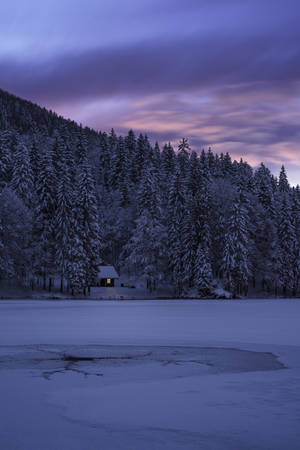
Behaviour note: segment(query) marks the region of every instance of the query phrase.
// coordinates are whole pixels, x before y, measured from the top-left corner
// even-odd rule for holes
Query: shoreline
[[[0,301],[34,301],[89,301],[121,301],[119,302],[128,301],[171,301],[215,301],[237,301],[260,300],[300,300],[300,297],[272,297],[256,296],[237,298],[212,298],[184,297],[180,298],[176,297],[162,297],[158,296],[154,297],[121,298],[105,297],[93,298],[95,297],[65,297],[49,296],[41,297],[17,296],[0,296]]]

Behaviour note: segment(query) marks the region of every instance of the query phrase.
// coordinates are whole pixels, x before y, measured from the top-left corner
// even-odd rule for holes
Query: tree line
[[[126,136],[117,136],[113,130],[108,134],[85,128],[30,103],[0,91],[0,279],[13,279],[24,284],[51,290],[54,278],[61,278],[61,291],[86,293],[96,281],[99,263],[113,264],[122,274],[145,279],[149,291],[155,291],[161,282],[173,286],[175,295],[184,297],[192,291],[203,297],[210,296],[217,282],[235,296],[247,295],[250,287],[256,287],[271,294],[295,295],[299,294],[300,252],[300,188],[290,186],[283,166],[278,180],[263,163],[255,171],[246,161],[232,161],[229,154],[214,154],[211,149],[197,153],[191,150],[187,139],[183,138],[175,150],[169,142],[160,148],[158,144],[152,145],[147,136],[143,134],[136,136],[131,129]]]

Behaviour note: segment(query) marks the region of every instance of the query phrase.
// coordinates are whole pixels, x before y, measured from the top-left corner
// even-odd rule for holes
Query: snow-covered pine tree
[[[128,186],[129,172],[129,168],[128,151],[125,144],[123,137],[119,137],[115,151],[112,155],[112,167],[111,186],[116,190],[120,190],[121,183],[123,185],[125,178]]]
[[[230,291],[231,291],[234,298],[238,295],[242,294],[247,295],[249,278],[251,274],[249,254],[249,219],[247,210],[245,206],[245,200],[242,192],[239,192],[236,199],[233,204],[231,215],[226,225],[225,244],[223,259],[223,270],[225,281],[225,288]]]
[[[35,272],[43,277],[43,288],[46,289],[46,277],[49,276],[49,288],[51,291],[52,277],[55,271],[55,221],[57,202],[56,192],[57,186],[57,181],[53,165],[51,152],[47,151],[41,157],[40,171],[37,180],[34,213],[34,234],[33,238],[34,246],[34,260]]]
[[[35,190],[36,185],[40,168],[40,153],[37,139],[34,139],[29,150],[30,162],[30,164],[32,172],[33,183],[34,189]]]
[[[0,134],[0,188],[10,181],[12,168],[12,158],[11,145],[12,137],[10,131],[2,131]]]
[[[254,189],[253,170],[251,166],[241,158],[239,162],[235,161],[234,160],[233,167],[233,176],[234,180],[233,180],[238,187],[240,189],[246,192],[251,193],[252,193]]]
[[[84,248],[81,231],[81,224],[77,216],[75,211],[75,213],[71,215],[69,225],[69,233],[68,235],[69,243],[67,255],[66,271],[66,275],[71,291],[72,295],[82,292],[85,288],[87,281],[87,273],[86,275],[88,257]]]
[[[207,161],[208,165],[211,175],[214,175],[215,173],[215,166],[216,160],[211,148],[211,147],[208,148],[207,157]]]
[[[285,169],[286,168],[282,165],[279,177],[278,188],[279,186],[279,191],[282,193],[288,193],[290,189]]]
[[[198,247],[195,260],[195,266],[194,270],[195,284],[199,297],[205,297],[210,296],[212,292],[212,282],[213,280],[211,266],[208,253],[206,249],[200,244]]]
[[[283,192],[280,211],[278,230],[278,240],[279,245],[278,249],[279,273],[279,282],[282,289],[283,295],[287,295],[288,290],[292,291],[295,283],[295,249],[297,246],[296,232],[294,226],[292,216],[290,194]]]
[[[154,149],[150,148],[150,158],[151,162],[157,171],[160,171],[161,157],[160,159],[161,154],[159,145],[157,141],[155,143]],[[150,147],[150,144],[149,145]]]
[[[173,176],[175,172],[176,160],[176,156],[173,148],[170,143],[164,145],[160,157],[160,190],[161,194],[162,208],[167,208],[168,201],[168,197],[170,181]]]
[[[298,184],[292,191],[292,204],[291,206],[292,222],[295,232],[295,239],[293,251],[293,278],[292,295],[296,296],[298,291],[300,279],[300,188]]]
[[[5,256],[5,248],[4,244],[2,220],[0,217],[0,280],[1,280],[7,276],[7,259]]]
[[[137,177],[137,173],[135,161],[135,157],[137,149],[137,146],[136,137],[133,131],[129,129],[128,135],[126,136],[124,141],[128,157],[129,171],[128,177],[129,179],[132,183],[136,183]]]
[[[179,143],[178,147],[177,158],[179,169],[184,179],[186,177],[189,167],[189,161],[190,153],[189,155],[190,147],[187,138],[182,138]]]
[[[144,169],[139,188],[137,199],[137,217],[135,221],[135,226],[130,240],[125,247],[126,256],[125,265],[130,272],[142,277],[146,280],[148,290],[151,292],[157,288],[158,281],[162,280],[164,270],[166,253],[165,250],[165,243],[166,235],[164,227],[162,223],[161,214],[158,174],[156,168],[150,165]]]
[[[210,259],[211,255],[211,236],[210,232],[211,210],[211,203],[209,186],[211,181],[208,167],[205,161],[200,162],[193,153],[190,160],[189,168],[186,179],[187,190],[185,195],[186,199],[187,211],[184,218],[183,231],[184,249],[184,270],[183,277],[186,285],[193,287],[195,280],[195,275],[194,271],[196,254],[200,243]]]
[[[31,212],[24,204],[21,198],[7,185],[1,192],[0,197],[0,221],[1,225],[0,240],[3,245],[0,251],[3,263],[4,273],[1,274],[5,278],[12,278],[26,284],[30,277],[32,269],[31,265],[32,257],[32,217]]]
[[[104,164],[102,168],[104,170],[104,174],[106,178],[106,189],[109,191],[113,190],[114,182],[113,178],[115,174],[114,164],[117,160],[118,146],[118,138],[113,128],[112,128],[110,133],[107,138],[107,146],[104,141],[103,151],[104,149],[105,153],[101,155]]]
[[[85,262],[84,260],[85,283],[84,290],[87,285],[88,289],[96,280],[98,273],[98,267],[101,259],[100,256],[100,236],[98,210],[98,206],[96,193],[95,182],[92,176],[91,168],[87,158],[86,148],[82,147],[81,161],[78,167],[77,176],[77,198],[75,202],[77,210],[76,213],[78,218],[79,226],[78,235],[81,239],[84,252]]]
[[[225,155],[224,156],[222,152],[220,156],[220,168],[222,173],[224,177],[231,177],[231,176],[233,173],[232,161],[230,156],[228,152],[227,151]]]
[[[146,161],[148,161],[149,155],[149,142],[147,137],[140,133],[139,138],[138,136],[136,147],[136,151],[134,163],[134,169],[135,177],[134,181],[135,183],[139,183],[141,179],[143,172],[143,170],[146,165]]]
[[[25,145],[20,139],[15,150],[14,157],[13,171],[12,175],[11,186],[15,192],[23,201],[26,206],[30,207],[32,202],[33,184],[33,176],[28,148]]]
[[[175,171],[176,158],[174,150],[170,143],[164,145],[161,154],[161,174],[163,181],[168,179]]]
[[[61,280],[60,289],[62,293],[64,289],[64,281],[67,277],[69,271],[70,276],[70,264],[73,262],[70,260],[72,253],[71,244],[75,244],[71,240],[72,235],[76,230],[70,229],[74,224],[74,206],[75,200],[73,191],[70,171],[66,163],[61,167],[61,171],[58,179],[57,198],[57,204],[55,220],[56,255],[56,260],[57,268],[60,274]]]
[[[108,138],[106,133],[103,133],[100,138],[99,151],[99,156],[98,171],[97,169],[98,174],[97,179],[99,188],[103,194],[110,189],[110,183],[111,179],[110,175],[111,169],[111,161],[110,148],[108,142]]]
[[[264,164],[261,164],[254,174],[253,185],[254,183],[254,192],[256,196],[257,202],[254,209],[254,214],[255,218],[254,223],[255,230],[254,235],[253,273],[254,279],[260,279],[262,289],[271,292],[272,289],[276,290],[278,282],[278,268],[277,247],[278,243],[277,228],[277,211],[273,188],[273,184],[271,172],[266,168]]]
[[[186,213],[185,192],[181,174],[178,167],[170,181],[167,209],[167,247],[169,270],[171,273],[171,279],[175,286],[176,294],[177,296],[181,296],[184,290],[184,256],[185,252],[183,236],[184,217]]]

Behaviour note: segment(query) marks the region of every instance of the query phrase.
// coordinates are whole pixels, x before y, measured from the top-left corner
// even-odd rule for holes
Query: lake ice
[[[296,300],[192,301],[188,300],[165,301],[23,301],[0,301],[0,449],[48,450],[67,449],[77,450],[116,449],[132,450],[173,449],[239,449],[298,449],[300,440],[300,302]]]

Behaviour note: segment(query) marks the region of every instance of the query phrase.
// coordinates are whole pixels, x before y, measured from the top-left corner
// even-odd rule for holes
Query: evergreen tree
[[[195,283],[199,296],[204,297],[211,295],[212,289],[212,272],[211,267],[206,249],[199,245],[197,250],[195,262]]]
[[[295,239],[293,249],[293,279],[292,292],[293,296],[296,296],[299,287],[300,275],[300,188],[298,184],[295,189],[293,187],[292,204],[292,211],[291,209],[292,217],[292,224],[294,228],[295,232]]]
[[[226,289],[231,291],[234,298],[238,295],[242,294],[247,295],[248,289],[248,283],[251,272],[249,262],[249,220],[247,211],[245,207],[245,201],[242,193],[239,193],[233,205],[231,215],[227,224],[225,239],[225,244],[223,260],[223,270],[226,284],[225,285]]]
[[[55,271],[55,219],[57,203],[56,192],[56,177],[50,152],[45,152],[42,156],[40,170],[37,182],[36,191],[36,202],[34,212],[34,250],[35,259],[34,263],[35,267],[35,271],[43,277],[43,287],[46,288],[46,278],[49,274],[49,289],[51,289],[52,277]]]
[[[29,153],[27,147],[22,143],[20,141],[15,151],[13,170],[11,185],[13,189],[16,193],[24,202],[27,206],[31,205],[32,198],[33,184],[33,176],[30,161]]]
[[[126,254],[128,255],[125,262],[131,271],[145,279],[150,292],[156,289],[158,281],[163,278],[163,271],[165,255],[164,240],[165,242],[165,230],[161,220],[161,214],[159,190],[159,182],[156,169],[152,166],[148,166],[145,170],[142,177],[138,193],[138,213],[135,222],[135,228],[129,242],[125,247]]]
[[[188,171],[189,167],[189,155],[190,147],[186,138],[183,138],[179,143],[178,148],[177,159],[179,166],[179,168],[183,176],[184,177],[185,177]]]
[[[177,296],[181,296],[184,290],[184,283],[183,279],[184,269],[184,259],[185,251],[183,231],[185,214],[186,214],[185,193],[180,171],[177,169],[170,181],[170,185],[167,208],[167,239],[168,259],[169,269],[171,272],[171,278],[175,286]]]
[[[85,286],[90,287],[96,280],[98,273],[98,267],[101,259],[100,256],[100,238],[99,221],[97,207],[97,200],[95,184],[94,180],[92,176],[91,169],[86,154],[86,150],[83,150],[80,164],[78,168],[77,179],[77,199],[76,203],[79,226],[78,234],[82,241],[85,259],[84,263],[85,279]]]
[[[287,195],[283,195],[281,205],[278,232],[279,244],[279,252],[278,256],[279,264],[279,282],[282,288],[283,294],[287,294],[288,289],[293,290],[295,282],[295,274],[299,275],[295,269],[297,257],[295,253],[297,246],[296,234],[293,222],[291,208],[290,199]]]
[[[71,245],[75,243],[71,241],[72,235],[76,230],[71,229],[74,224],[74,207],[75,199],[73,193],[70,172],[66,164],[62,168],[58,182],[57,197],[57,205],[55,221],[56,239],[56,261],[61,277],[61,285],[60,289],[63,293],[64,285],[64,281],[70,273],[70,265],[72,264],[71,257],[73,255]]]
[[[11,149],[11,133],[7,131],[3,131],[0,135],[0,187],[9,182],[11,177],[12,164]]]
[[[286,173],[284,165],[283,167],[282,165],[279,177],[279,181],[278,185],[279,187],[279,191],[282,193],[288,193],[290,189]]]
[[[200,161],[197,165],[197,159],[193,156],[190,161],[190,165],[187,180],[188,189],[186,193],[186,199],[187,211],[185,215],[183,227],[183,235],[185,251],[184,258],[184,270],[183,275],[185,283],[190,287],[194,286],[195,278],[194,267],[198,247],[200,243],[209,256],[211,256],[211,237],[210,230],[211,208],[211,203],[209,187],[210,183],[210,177],[207,165],[200,165]]]

